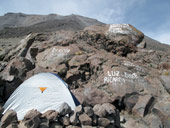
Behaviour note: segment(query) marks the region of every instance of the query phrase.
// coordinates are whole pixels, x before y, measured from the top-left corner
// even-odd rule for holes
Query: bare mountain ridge
[[[31,15],[20,13],[8,13],[3,16],[0,16],[0,38],[12,38],[21,37],[26,35],[30,33],[49,32],[51,32],[61,30],[66,30],[75,31],[84,29],[86,27],[94,25],[98,25],[105,24],[95,19],[93,19],[77,15],[72,14],[74,15],[63,16],[55,14],[43,15],[34,15],[36,14]],[[169,45],[163,44],[145,35],[144,41],[145,39],[146,43],[146,48],[148,49],[162,51],[169,51],[170,47]]]
[[[145,40],[147,44],[146,49],[152,49],[158,51],[168,51],[166,52],[170,51],[170,46],[166,44],[164,44],[147,36],[145,34],[144,40]]]
[[[76,21],[80,22],[81,27],[86,27],[91,25],[100,24],[104,24],[94,19],[89,18],[77,15],[71,14],[73,15],[63,16],[55,14],[43,15],[29,15],[21,13],[8,13],[3,16],[0,16],[0,29],[2,29],[6,27],[26,27],[30,26],[40,23],[42,23],[51,21],[60,20],[58,21],[63,20],[67,21],[74,20],[78,20]]]

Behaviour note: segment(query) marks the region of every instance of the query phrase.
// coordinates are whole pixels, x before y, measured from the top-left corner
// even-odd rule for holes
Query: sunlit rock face
[[[143,39],[144,38],[144,34],[140,31],[136,29],[136,28],[129,24],[111,24],[109,27],[109,28],[107,32],[107,33],[110,37],[115,39],[116,40],[124,40],[128,42],[128,43],[132,43],[136,45],[136,44],[140,43]]]

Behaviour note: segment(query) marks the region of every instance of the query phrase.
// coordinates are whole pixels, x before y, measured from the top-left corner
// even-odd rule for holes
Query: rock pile
[[[2,50],[0,56],[0,83],[0,102],[4,103],[11,94],[23,81],[31,76],[40,72],[52,72],[57,74],[68,84],[70,89],[83,106],[83,112],[80,112],[82,107],[78,108],[73,115],[65,116],[58,120],[60,123],[76,125],[89,125],[98,122],[97,125],[101,125],[112,124],[118,128],[121,123],[122,127],[129,128],[135,127],[142,128],[170,128],[170,108],[170,53],[166,52],[150,50],[145,49],[146,42],[143,41],[144,34],[139,31],[130,25],[97,25],[95,26],[91,26],[79,31],[62,31],[64,30],[48,33],[43,33],[31,34],[21,41],[15,46]],[[108,113],[112,113],[112,110],[105,110],[105,105],[110,109],[115,107],[117,117],[112,120],[108,115]],[[50,114],[48,121],[56,119],[56,112],[50,111],[45,114]],[[29,125],[30,124],[35,121],[41,123],[40,119],[35,118],[31,123],[27,120]],[[46,120],[44,120],[44,125],[46,124]]]
[[[70,106],[67,105],[69,104],[63,103],[60,108],[58,112],[54,110],[49,110],[43,114],[34,109],[27,112],[27,114],[25,115],[23,120],[19,121],[18,121],[16,112],[12,110],[8,110],[4,115],[1,120],[1,128],[64,128],[62,127],[69,128],[82,128],[80,127],[87,128],[93,128],[97,127],[104,128],[119,128],[120,126],[120,122],[119,113],[117,109],[112,104],[108,103],[101,104],[97,104],[93,107],[89,106],[84,107],[81,105],[77,106],[73,112],[70,107]]]

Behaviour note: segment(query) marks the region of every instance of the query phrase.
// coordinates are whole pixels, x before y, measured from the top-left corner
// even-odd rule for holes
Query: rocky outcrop
[[[170,55],[168,52],[164,52],[144,49],[147,42],[142,41],[144,34],[132,26],[133,25],[124,24],[122,25],[101,25],[91,26],[79,31],[59,31],[48,33],[31,34],[21,41],[18,45],[1,56],[0,73],[0,102],[5,102],[12,92],[26,79],[40,72],[52,72],[58,74],[68,85],[72,92],[82,105],[75,109],[74,112],[65,104],[63,104],[63,109],[57,113],[55,110],[50,110],[37,117],[33,117],[26,120],[19,124],[20,127],[26,127],[30,125],[29,127],[34,127],[38,126],[45,127],[81,127],[90,127],[94,126],[107,127],[125,127],[129,128],[134,127],[144,128],[155,127],[169,127],[169,122],[168,122],[170,114],[169,106],[170,96],[169,84],[170,70],[169,66],[170,60]],[[149,122],[152,118],[154,122]]]

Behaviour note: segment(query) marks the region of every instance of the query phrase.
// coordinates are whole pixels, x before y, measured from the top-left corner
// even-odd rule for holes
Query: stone
[[[126,121],[126,119],[122,116],[120,116],[120,123],[125,123]]]
[[[4,70],[8,63],[3,61],[0,61],[0,72]]]
[[[70,121],[69,117],[65,116],[64,117],[60,117],[59,119],[61,123],[65,126],[68,126],[70,123]]]
[[[37,47],[35,48],[30,48],[30,54],[32,58],[36,58],[36,57],[38,53],[38,48]]]
[[[106,103],[102,104],[102,107],[105,108],[106,111],[108,115],[115,114],[115,111],[116,107],[110,103]]]
[[[143,123],[139,121],[137,121],[131,118],[129,118],[125,124],[122,124],[123,127],[128,128],[150,128],[150,127]]]
[[[82,65],[86,62],[87,56],[88,55],[81,55],[77,56],[74,56],[69,62],[69,66],[72,67],[76,67]]]
[[[92,123],[92,119],[86,114],[84,113],[80,115],[79,118],[81,125],[90,125],[91,127]]]
[[[158,67],[159,69],[166,70],[170,69],[170,64],[167,62],[162,62],[164,63],[160,63]],[[168,73],[168,72],[164,74],[166,75],[170,74]]]
[[[92,117],[92,122],[93,120],[92,124],[93,126],[97,126],[98,120],[98,116],[94,114]]]
[[[13,110],[9,110],[6,112],[5,113],[1,119],[1,128],[5,128],[11,124],[14,124],[12,123],[16,124],[18,122],[17,113]]]
[[[92,105],[93,106],[97,104],[110,103],[114,100],[104,91],[96,88],[90,87],[86,86],[88,87],[82,88],[81,88],[74,90],[73,94],[74,94],[80,103],[86,106],[88,105]]]
[[[53,71],[56,72],[61,76],[65,75],[68,69],[66,65],[65,64],[61,64],[57,66],[56,67]]]
[[[98,118],[98,126],[106,127],[109,126],[110,122],[110,120],[106,118]]]
[[[58,112],[54,110],[50,110],[46,111],[45,113],[43,113],[41,117],[44,118],[44,117],[48,119],[49,121],[53,121],[57,119],[58,115]]]
[[[139,96],[136,94],[128,94],[124,96],[124,98],[123,102],[125,106],[127,111],[130,113],[131,113],[133,107],[134,107],[138,100]]]
[[[137,115],[143,117],[150,112],[150,108],[152,105],[154,101],[154,97],[153,97],[150,95],[143,95],[145,96],[140,96],[138,101],[134,107],[133,108],[132,112]]]
[[[141,49],[146,48],[146,44],[147,46],[146,41],[143,41],[141,42],[136,46]]]
[[[146,123],[147,121],[150,127],[151,128],[163,128],[163,125],[160,119],[158,119],[160,118],[153,114],[148,114],[144,119]]]
[[[63,128],[63,126],[57,122],[53,122],[50,124],[50,128]]]
[[[16,124],[11,124],[5,128],[18,128],[18,124],[14,123]]]
[[[83,108],[82,105],[80,105],[76,107],[73,114],[70,116],[70,121],[73,125],[77,125],[79,122],[78,118],[80,114],[84,113],[83,112]]]
[[[24,117],[23,121],[24,120],[28,120],[36,117],[39,118],[40,118],[42,114],[38,111],[35,109],[31,109],[33,110],[28,111]]]
[[[17,47],[19,48],[16,49],[21,49],[19,47],[22,47],[23,49],[22,48],[19,54],[18,55],[22,57],[25,57],[29,49],[33,43],[35,39],[35,35],[33,35],[29,34],[25,39],[21,40],[21,45]]]
[[[169,94],[170,94],[170,80],[169,76],[163,75],[161,77],[164,88],[166,89]]]
[[[169,128],[170,126],[170,117],[165,118],[163,121],[162,119],[163,128]]]
[[[92,117],[94,113],[93,108],[91,107],[84,107],[84,111],[88,116]]]
[[[159,118],[161,121],[163,126],[168,128],[169,126],[170,128],[170,116],[169,118],[170,112],[170,108],[169,107],[170,103],[169,99],[165,98],[162,99],[155,104],[152,109],[152,113],[158,117],[159,117]]]
[[[59,109],[59,115],[63,116],[67,114],[70,114],[72,112],[71,108],[68,104],[64,102],[65,103],[62,103]]]
[[[82,105],[80,105],[76,107],[74,111],[74,113],[76,113],[78,115],[82,114],[84,110],[83,109]]]
[[[52,46],[51,48],[47,48],[42,52],[38,53],[36,57],[37,63],[37,65],[41,67],[50,69],[51,70],[56,70],[57,67],[61,64],[63,64],[67,62],[73,57],[75,52],[77,51],[77,47],[73,46],[74,47],[70,46],[68,47],[56,46]]]
[[[80,124],[79,123],[79,121],[78,116],[75,112],[74,114],[70,116],[70,123],[74,125]]]
[[[134,44],[138,44],[139,43],[143,40],[144,36],[144,34],[131,25],[129,24],[112,24],[108,26],[110,27],[109,28],[107,32],[107,33],[110,37],[111,38],[115,38],[115,40],[119,40],[120,38],[125,40]],[[123,34],[124,36],[121,35]]]
[[[49,128],[49,120],[44,118],[42,119],[41,120],[41,124],[40,122],[39,128]]]
[[[95,114],[100,117],[101,117],[101,118],[106,116],[107,113],[105,107],[104,107],[100,104],[96,104],[93,108],[94,114]]]
[[[13,92],[23,81],[26,76],[26,73],[31,70],[35,68],[35,65],[29,60],[23,57],[18,57],[16,58],[15,58],[9,62],[5,69],[3,70],[2,75],[2,80],[4,80],[6,82],[4,92],[4,96],[3,96],[5,100],[10,96]]]
[[[21,128],[39,128],[39,126],[41,122],[40,118],[39,118],[35,116],[36,117],[27,118],[27,120],[23,120],[19,125],[18,127]]]

